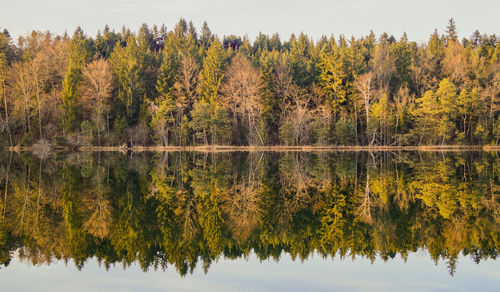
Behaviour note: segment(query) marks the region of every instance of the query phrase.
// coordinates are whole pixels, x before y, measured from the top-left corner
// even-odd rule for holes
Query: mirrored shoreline
[[[498,254],[500,229],[500,160],[496,152],[235,152],[221,153],[177,152],[105,153],[101,152],[53,153],[47,157],[1,152],[0,189],[2,196],[0,208],[0,261],[7,271],[16,252],[22,261],[42,265],[59,260],[71,261],[80,270],[90,261],[98,260],[104,268],[117,264],[126,266],[136,265],[145,271],[169,267],[184,276],[199,268],[208,274],[212,264],[220,259],[237,260],[253,255],[259,260],[273,260],[285,255],[296,261],[308,262],[312,254],[328,258],[332,257],[390,261],[397,257],[404,259],[418,251],[424,251],[432,261],[442,264],[451,276],[460,268],[459,257],[469,257],[480,266],[484,259],[495,260]]]

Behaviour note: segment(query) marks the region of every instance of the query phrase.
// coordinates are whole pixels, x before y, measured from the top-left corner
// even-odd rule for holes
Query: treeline
[[[434,261],[445,260],[452,274],[455,270],[458,257],[468,255],[476,262],[498,258],[500,229],[500,173],[499,160],[495,153],[479,152],[463,152],[458,154],[426,153],[274,153],[239,152],[210,154],[192,152],[137,153],[129,157],[119,154],[93,154],[86,152],[49,158],[14,156],[0,162],[0,264],[7,266],[14,255],[34,264],[50,263],[58,259],[71,260],[81,269],[89,259],[95,258],[106,267],[116,263],[127,266],[136,261],[144,269],[175,267],[182,276],[200,265],[207,271],[211,263],[222,257],[233,259],[255,254],[260,259],[278,259],[285,253],[296,259],[306,259],[313,255],[391,260],[398,255],[405,259],[409,253],[426,250]]]
[[[284,42],[277,34],[270,36],[260,34],[252,43],[246,37],[228,36],[221,39],[212,34],[205,22],[200,32],[182,18],[172,30],[143,25],[136,34],[125,28],[119,33],[107,27],[93,38],[86,36],[79,27],[71,37],[38,32],[22,37],[14,44],[6,30],[0,34],[0,126],[5,144],[16,145],[50,144],[58,146],[121,145],[317,145],[375,145],[498,144],[500,135],[500,37],[475,32],[470,38],[458,39],[455,24],[452,18],[444,35],[434,32],[426,43],[411,42],[404,34],[399,40],[385,33],[377,38],[373,33],[361,38],[323,37],[316,41],[304,34],[294,35]]]

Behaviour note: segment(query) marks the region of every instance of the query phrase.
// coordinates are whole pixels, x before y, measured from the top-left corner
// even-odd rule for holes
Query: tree
[[[477,88],[475,88],[471,91],[467,90],[468,89],[463,89],[458,97],[457,102],[457,113],[461,120],[462,136],[461,138],[469,141],[469,143],[471,142],[475,129],[483,111],[483,105]]]
[[[86,115],[87,119],[90,116],[94,123],[97,131],[99,145],[101,145],[101,134],[106,128],[109,135],[109,111],[110,107],[109,102],[113,88],[113,78],[109,63],[103,59],[98,59],[88,64],[82,71],[82,80],[80,90],[82,96],[81,101],[82,107],[91,113]],[[106,116],[106,120],[104,120],[104,116]]]
[[[297,40],[293,34],[290,40],[290,47],[289,62],[293,80],[298,85],[304,87],[310,86],[315,79],[316,79],[314,67],[310,54],[312,43],[309,39],[305,34],[301,33]]]
[[[438,136],[442,137],[442,144],[444,144],[445,140],[449,138],[454,135],[456,114],[456,107],[457,95],[455,85],[446,78],[442,80],[436,93],[436,95],[439,105],[438,133]]]
[[[82,71],[88,60],[88,51],[86,38],[81,28],[77,28],[69,45],[68,50],[68,59],[67,72],[63,81],[62,100],[62,109],[64,113],[63,118],[63,126],[65,130],[69,132],[75,130],[78,125],[79,115],[77,106],[79,97],[78,85],[81,80]]]
[[[455,21],[453,18],[450,18],[448,22],[447,29],[447,36],[448,40],[451,40],[456,41],[458,37],[457,34],[456,26]]]
[[[244,128],[247,133],[246,137],[246,142],[250,145],[258,144],[263,145],[265,141],[263,125],[261,118],[262,103],[261,92],[263,85],[260,76],[259,71],[253,67],[250,61],[245,57],[238,54],[232,60],[227,72],[226,77],[227,81],[223,86],[224,102],[225,106],[231,110],[233,117],[233,137],[237,137]]]
[[[282,42],[279,35],[259,34],[252,43],[247,37],[230,35],[220,39],[212,33],[205,22],[198,32],[192,23],[181,18],[172,30],[144,24],[135,32],[125,27],[116,33],[107,26],[94,37],[85,36],[79,27],[72,37],[35,31],[13,43],[7,30],[0,32],[0,53],[5,61],[0,91],[1,130],[9,132],[13,143],[28,145],[53,136],[53,143],[78,145],[80,136],[73,132],[81,128],[94,129],[95,142],[113,144],[155,143],[166,145],[212,144],[254,145],[350,143],[363,145],[380,144],[394,145],[459,143],[472,144],[495,143],[500,102],[499,82],[500,46],[497,36],[475,32],[470,38],[459,41],[455,21],[451,18],[444,34],[433,31],[426,44],[410,41],[405,33],[398,39],[386,32],[378,37],[372,32],[360,38],[340,36],[336,38],[323,36],[314,42],[306,33],[294,34]],[[89,65],[93,60],[108,61],[111,73],[100,73]],[[105,90],[108,102],[96,102],[100,86],[111,87]],[[100,141],[106,123],[108,135]],[[427,126],[426,111],[432,123]],[[106,85],[97,85],[98,78]],[[195,117],[202,125],[192,122]]]
[[[414,101],[410,95],[408,87],[401,87],[398,91],[393,97],[394,101],[394,108],[395,122],[394,129],[395,137],[400,145],[401,144],[409,129],[410,117],[411,117],[410,112],[411,111],[410,107],[414,105]]]
[[[198,83],[198,76],[199,66],[195,59],[192,55],[184,55],[181,59],[180,64],[178,81],[174,84],[175,90],[176,110],[176,116],[178,128],[176,130],[178,141],[176,142],[180,145],[186,145],[187,141],[186,140],[189,134],[189,125],[188,116],[196,99],[198,99],[196,90]]]
[[[437,82],[442,79],[442,61],[444,57],[444,44],[436,29],[431,36],[429,41],[426,47],[426,58],[429,63],[430,71],[429,73],[435,81],[435,85],[439,84]]]
[[[203,144],[208,145],[208,136],[211,125],[210,106],[205,100],[201,100],[194,103],[193,108],[191,115],[192,119],[190,123],[190,127],[195,131],[195,137],[194,141],[201,141]]]
[[[275,84],[276,77],[278,70],[277,65],[278,52],[275,51],[271,52],[266,51],[260,55],[259,62],[259,66],[262,83],[262,89],[260,94],[262,99],[262,118],[267,131],[266,135],[270,144],[279,144],[279,139],[278,134],[280,111],[281,97],[275,87],[276,83]]]
[[[0,120],[2,124],[0,126],[0,132],[7,131],[9,138],[9,146],[13,146],[11,130],[10,131],[9,116],[10,116],[7,99],[7,85],[6,81],[8,76],[8,66],[6,57],[4,53],[0,51],[0,98],[2,99],[4,110],[4,116],[2,120]]]
[[[117,82],[118,94],[119,99],[124,107],[127,119],[129,124],[134,124],[138,122],[140,106],[141,105],[143,96],[141,96],[140,88],[139,84],[140,80],[139,59],[139,48],[135,37],[131,35],[126,41],[126,46],[116,46],[111,54],[109,61],[113,75]]]
[[[321,55],[321,61],[320,65],[321,71],[319,79],[319,83],[325,93],[326,98],[330,103],[335,114],[338,114],[346,102],[349,89],[347,81],[349,73],[346,71],[342,63],[341,54],[336,50],[333,52],[329,52],[323,51]]]
[[[397,75],[396,57],[391,51],[391,47],[389,42],[381,42],[375,45],[373,52],[373,56],[371,62],[371,66],[374,73],[375,82],[378,88],[388,90],[390,90],[391,84],[394,80]],[[406,69],[401,68],[403,66],[399,66],[403,73]]]
[[[280,123],[280,137],[286,145],[307,145],[310,141],[310,136],[311,128],[310,130],[311,114],[308,108],[310,97],[305,91],[296,84],[293,83],[288,89],[286,98],[290,100],[290,102],[285,103],[282,110],[282,115]]]
[[[390,106],[388,97],[386,93],[383,93],[381,97],[375,102],[370,109],[371,122],[367,124],[367,131],[370,135],[372,132],[370,144],[371,146],[378,137],[378,145],[388,145],[392,138],[389,131],[392,127],[394,118],[391,106]]]
[[[373,82],[373,72],[368,72],[356,78],[356,86],[357,90],[361,93],[361,100],[364,108],[367,128],[370,124],[370,107],[373,102],[372,92],[374,87]],[[374,136],[370,140],[370,145],[374,142]]]
[[[413,60],[412,51],[415,43],[409,43],[405,32],[399,41],[392,45],[391,49],[391,53],[394,57],[395,77],[396,84],[393,85],[393,88],[397,88],[403,86],[413,88],[413,86],[411,78],[413,66]]]
[[[39,139],[42,140],[43,139],[42,126],[42,96],[45,92],[45,83],[49,80],[48,67],[48,56],[42,50],[31,60],[29,69],[31,74],[32,83],[34,96],[35,96],[37,106],[38,116]]]
[[[447,77],[456,84],[462,84],[466,79],[467,72],[470,65],[467,60],[466,51],[464,47],[455,40],[451,40],[453,41],[449,41],[448,46],[444,50],[444,57],[442,61],[443,70]]]
[[[203,99],[211,104],[218,100],[220,87],[224,74],[226,57],[226,53],[222,45],[218,39],[215,39],[208,50],[206,56],[203,61],[203,66],[200,75],[198,92],[201,99]]]
[[[488,82],[485,87],[481,94],[482,99],[486,109],[488,118],[488,122],[484,124],[488,124],[490,129],[496,129],[497,132],[500,126],[497,122],[500,116],[500,74],[498,71]],[[495,121],[495,116],[497,118]]]
[[[157,80],[156,89],[158,93],[158,97],[151,104],[152,115],[151,126],[155,132],[156,137],[164,146],[168,146],[170,133],[174,133],[178,131],[180,127],[180,123],[181,119],[176,117],[180,115],[176,113],[183,110],[181,109],[177,109],[176,104],[175,85],[179,77],[179,62],[177,52],[169,41],[164,48],[162,64],[160,68],[160,73]],[[179,138],[175,140],[179,143]]]
[[[418,144],[419,146],[422,142],[426,143],[430,142],[432,143],[436,137],[434,131],[436,123],[438,123],[438,119],[439,111],[437,103],[437,98],[435,94],[432,90],[428,90],[423,97],[416,99],[417,107],[413,113],[415,120],[415,125],[412,130],[412,134],[419,137]]]
[[[31,42],[33,47],[37,48],[25,61],[17,61],[12,64],[12,73],[10,77],[12,86],[12,101],[14,120],[19,121],[22,125],[23,130],[22,137],[24,142],[34,143],[36,136],[38,141],[43,139],[45,134],[50,137],[55,136],[60,125],[59,110],[61,107],[61,88],[66,70],[66,54],[67,48],[65,42],[59,39],[53,38],[49,33],[42,36],[35,32],[27,41]]]
[[[454,135],[455,125],[457,96],[455,86],[446,78],[440,82],[439,89],[435,92],[431,91],[427,91],[423,97],[416,100],[417,108],[414,113],[416,126],[413,128],[412,132],[417,134],[420,137],[419,144],[424,141],[435,143],[441,140],[442,145]]]
[[[226,53],[222,45],[218,39],[215,39],[208,50],[206,56],[203,61],[203,66],[200,74],[198,92],[201,99],[201,104],[208,103],[210,107],[210,117],[212,120],[210,123],[211,144],[216,144],[219,142],[219,138],[226,139],[228,135],[227,118],[227,113],[222,104],[221,105],[220,93],[221,85],[225,69]]]
[[[152,119],[150,124],[155,133],[155,138],[164,146],[168,146],[169,144],[170,133],[176,130],[176,126],[174,115],[176,108],[173,100],[170,96],[166,96],[162,98],[159,98],[154,102],[151,103],[150,108],[152,115]]]
[[[231,132],[229,120],[229,116],[226,108],[222,104],[216,103],[211,105],[210,117],[211,118],[210,125],[211,145],[227,144],[230,140],[231,136]]]

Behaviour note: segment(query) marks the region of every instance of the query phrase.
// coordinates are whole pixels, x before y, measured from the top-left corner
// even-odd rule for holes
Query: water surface
[[[148,153],[54,153],[46,157],[24,154],[1,153],[0,180],[1,201],[0,210],[0,278],[4,286],[13,291],[56,290],[60,288],[132,291],[157,290],[272,290],[276,291],[331,290],[493,290],[500,285],[500,265],[497,260],[500,230],[500,160],[497,153],[473,152],[281,152],[250,152],[205,153],[195,152]]]

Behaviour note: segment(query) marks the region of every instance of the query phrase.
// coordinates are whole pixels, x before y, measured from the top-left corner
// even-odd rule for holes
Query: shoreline
[[[134,146],[130,147],[122,146],[94,146],[80,147],[76,149],[57,147],[43,150],[59,152],[126,152],[130,151],[135,152],[181,152],[185,151],[208,152],[317,152],[322,151],[326,152],[345,151],[349,152],[366,151],[457,151],[491,151],[495,152],[500,151],[500,146],[480,145],[439,145],[417,146],[232,146],[214,145],[212,146]],[[32,146],[17,146],[13,147],[8,147],[7,150],[13,152],[28,152],[40,150],[40,148]]]

